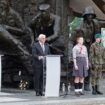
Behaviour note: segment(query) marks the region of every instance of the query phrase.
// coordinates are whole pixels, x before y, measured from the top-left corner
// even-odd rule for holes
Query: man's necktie
[[[44,44],[41,45],[42,47],[43,52],[45,52],[45,48]]]

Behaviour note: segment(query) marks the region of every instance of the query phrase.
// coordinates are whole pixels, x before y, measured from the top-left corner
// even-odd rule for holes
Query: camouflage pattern
[[[100,79],[101,79],[102,71],[102,65],[95,65],[95,68],[91,70],[91,82],[92,86],[99,85]]]
[[[104,50],[105,52],[104,48],[100,42],[100,44],[95,42],[95,43],[92,44],[90,48],[90,58],[89,56],[91,63],[92,64],[99,65],[103,65],[104,64],[104,60],[105,56],[104,55]]]
[[[91,80],[92,86],[99,85],[99,81],[101,76],[102,68],[102,66],[104,63],[105,54],[104,53],[105,51],[101,43],[100,44],[95,42],[95,43],[92,44],[90,48],[90,58],[89,56],[90,60],[91,64],[92,64],[91,73]]]

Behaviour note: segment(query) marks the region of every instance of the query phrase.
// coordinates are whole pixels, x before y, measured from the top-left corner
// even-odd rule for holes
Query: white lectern
[[[45,97],[58,97],[59,95],[60,81],[61,66],[61,58],[60,60],[61,55],[47,55],[46,58],[46,78],[45,93]]]
[[[2,56],[4,55],[0,55],[0,92],[1,90],[2,78]]]

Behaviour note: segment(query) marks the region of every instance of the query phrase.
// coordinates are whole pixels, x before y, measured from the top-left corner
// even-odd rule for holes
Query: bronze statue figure
[[[8,55],[12,57],[17,56],[19,56],[16,58],[20,59],[21,64],[23,65],[27,73],[28,72],[30,74],[32,69],[31,68],[30,58],[31,52],[31,47],[32,39],[30,35],[31,32],[29,28],[25,26],[21,18],[17,12],[12,9],[9,5],[8,1],[6,0],[1,0],[0,3],[0,53],[6,56],[3,57],[6,57]],[[5,67],[7,66],[9,65],[5,65]],[[5,61],[8,62],[8,60]]]
[[[40,4],[38,10],[39,8],[39,14],[38,12],[37,16],[35,16],[32,20],[29,25],[32,30],[34,34],[34,40],[37,40],[35,39],[39,36],[38,35],[42,33],[46,35],[47,37],[47,42],[51,43],[58,38],[60,29],[60,25],[59,27],[60,23],[60,17],[56,15],[55,15],[52,13],[50,13],[50,5],[48,4]]]
[[[1,0],[0,3],[0,34],[1,38],[0,39],[3,41],[0,41],[2,45],[0,48],[4,53],[8,53],[7,52],[10,54],[14,54],[12,53],[16,54],[20,52],[20,53],[29,54],[27,50],[27,46],[25,49],[25,46],[22,41],[21,42],[23,36],[25,36],[27,32],[26,29],[26,28],[21,18],[18,13],[11,8],[6,0]],[[2,50],[3,47],[2,47],[5,42],[9,44],[10,45],[9,48],[8,47],[9,46],[4,46],[8,49]],[[10,51],[12,52],[8,52],[9,49],[10,49],[10,46],[12,49],[13,48],[13,50]],[[31,44],[31,39],[29,36],[28,39],[30,38],[30,42]],[[15,49],[14,51],[14,48],[15,47],[12,47],[11,46],[14,46],[15,46],[16,51]],[[3,42],[4,40],[4,43]]]

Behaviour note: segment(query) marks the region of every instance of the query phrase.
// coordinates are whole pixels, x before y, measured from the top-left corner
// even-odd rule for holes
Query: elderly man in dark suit
[[[45,43],[46,39],[46,36],[44,34],[40,34],[38,38],[38,42],[34,43],[36,42],[33,43],[32,48],[33,64],[32,62],[34,73],[34,85],[36,93],[36,96],[42,96],[43,94],[42,95],[43,91],[43,70],[45,67],[45,56],[49,54],[50,54],[50,50],[48,45],[49,44]]]

